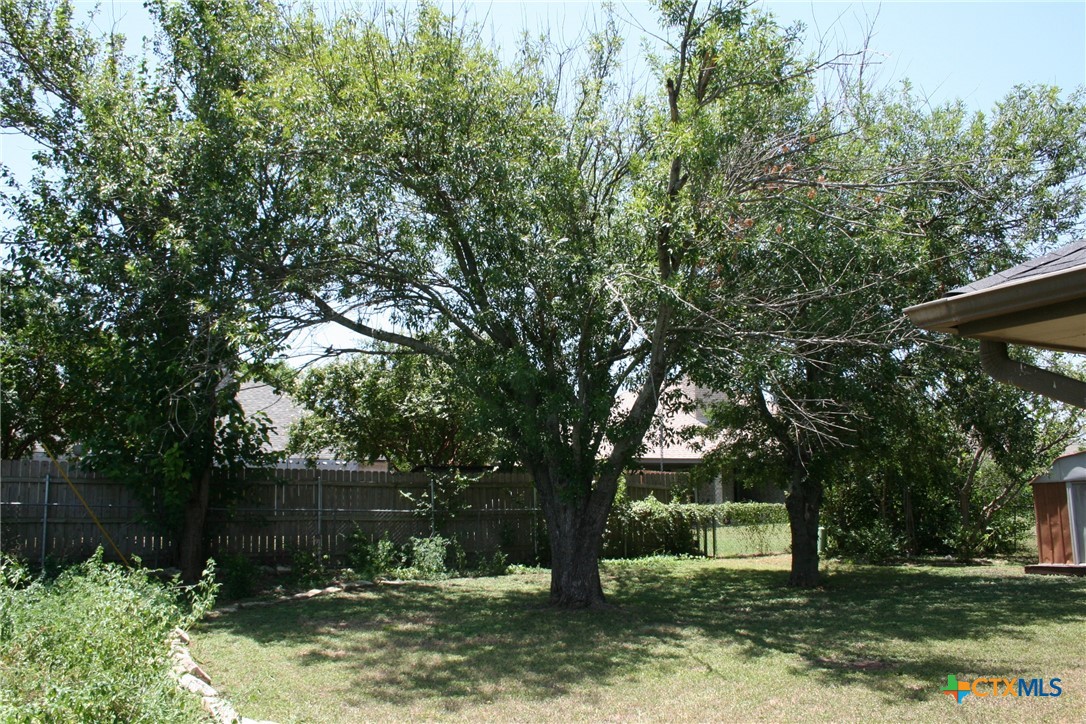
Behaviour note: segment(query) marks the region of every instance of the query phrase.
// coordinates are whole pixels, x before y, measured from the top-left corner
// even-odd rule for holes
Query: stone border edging
[[[180,687],[201,697],[203,708],[220,724],[277,724],[266,720],[256,720],[240,716],[231,703],[227,700],[212,686],[210,677],[194,660],[188,648],[191,640],[188,634],[180,628],[175,628],[169,636],[170,654],[174,662],[172,672],[177,679]],[[241,609],[263,607],[285,602],[310,599],[318,596],[359,590],[376,585],[368,581],[359,581],[318,589],[313,589],[295,594],[281,596],[274,599],[232,604],[211,610],[206,616],[213,619],[224,613],[231,613]]]
[[[190,639],[187,633],[179,628],[174,628],[169,637],[171,656],[174,662],[172,672],[177,679],[180,687],[201,697],[202,706],[219,724],[275,724],[272,722],[261,722],[240,716],[231,704],[211,686],[210,677],[193,659],[188,647]]]
[[[216,608],[208,613],[207,617],[214,618],[224,613],[232,613],[242,609],[265,607],[280,603],[313,598],[322,595],[329,595],[342,592],[352,592],[377,585],[369,581],[358,581],[322,588],[316,588],[294,594],[284,595],[268,600],[259,600],[248,602],[239,602]],[[391,582],[381,582],[386,584]]]

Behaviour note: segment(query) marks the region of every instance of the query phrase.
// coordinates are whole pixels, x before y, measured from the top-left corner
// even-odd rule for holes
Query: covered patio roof
[[[914,323],[925,329],[987,340],[1081,353],[1086,353],[1086,240],[1080,240],[1018,266],[950,291],[946,297],[907,308],[905,312]]]

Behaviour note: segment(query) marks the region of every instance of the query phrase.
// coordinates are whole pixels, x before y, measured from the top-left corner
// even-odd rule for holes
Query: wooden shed
[[[1055,573],[1086,575],[1086,451],[1058,458],[1050,470],[1032,481],[1034,497],[1039,564],[1025,567],[1027,573]]]

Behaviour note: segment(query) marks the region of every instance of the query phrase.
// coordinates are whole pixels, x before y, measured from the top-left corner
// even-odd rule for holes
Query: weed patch
[[[195,699],[181,692],[170,673],[168,634],[176,626],[188,626],[211,605],[215,591],[208,573],[199,587],[187,591],[176,584],[160,584],[144,570],[127,570],[101,561],[101,548],[90,560],[64,571],[53,580],[32,580],[8,559],[3,562],[4,575],[0,585],[0,717],[1,721],[167,722],[193,721],[201,716]]]

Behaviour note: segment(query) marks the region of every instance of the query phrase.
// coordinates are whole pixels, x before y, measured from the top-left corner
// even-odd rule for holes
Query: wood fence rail
[[[431,533],[431,521],[418,513],[414,501],[431,494],[432,477],[424,473],[400,473],[322,469],[284,468],[266,472],[249,483],[243,500],[229,509],[212,507],[208,517],[207,555],[241,554],[265,562],[288,562],[295,551],[317,552],[335,557],[346,554],[355,535],[376,539],[387,534],[396,544]],[[51,462],[35,460],[0,461],[0,548],[43,563],[47,558],[72,560],[84,558],[100,545],[112,554],[100,531]],[[460,512],[438,531],[457,538],[468,553],[488,554],[501,549],[512,562],[534,562],[540,553],[542,517],[530,475],[520,472],[488,473],[462,491],[457,502]],[[65,462],[59,463],[125,556],[137,556],[150,566],[171,566],[176,560],[176,541],[149,525],[144,508],[126,486]],[[627,493],[632,500],[654,496],[667,501],[674,486],[686,483],[683,473],[637,471],[627,474]]]

